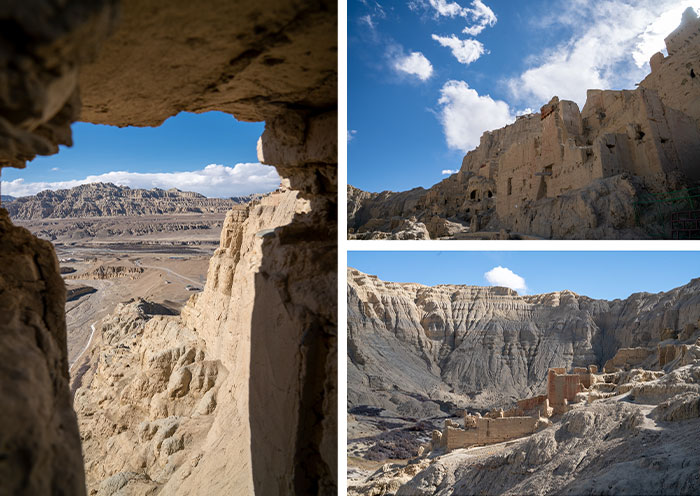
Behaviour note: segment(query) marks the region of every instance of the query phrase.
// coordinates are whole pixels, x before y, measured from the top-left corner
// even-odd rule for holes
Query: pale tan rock
[[[549,367],[563,367],[562,373],[579,365],[586,389],[595,387],[595,393],[613,393],[618,383],[596,385],[585,365],[619,361],[619,368],[633,368],[635,364],[656,365],[660,330],[672,323],[680,326],[696,322],[700,311],[696,296],[700,288],[700,280],[693,280],[688,285],[660,294],[637,293],[624,300],[594,300],[570,291],[521,296],[508,288],[447,285],[429,287],[418,284],[383,281],[377,277],[348,268],[348,403],[350,407],[368,405],[419,418],[440,415],[440,403],[452,404],[456,408],[490,408],[507,405],[523,398],[544,393]],[[572,403],[578,390],[566,397]],[[411,394],[424,397],[418,402]],[[625,382],[639,381],[631,376]]]
[[[114,216],[130,216],[196,213],[224,213],[240,204],[263,196],[255,195],[233,199],[209,198],[197,193],[181,191],[174,188],[167,190],[155,188],[150,190],[129,188],[108,183],[91,183],[64,190],[53,191],[49,190],[43,191],[35,195],[18,198],[4,204],[13,220],[27,220],[31,219]]]

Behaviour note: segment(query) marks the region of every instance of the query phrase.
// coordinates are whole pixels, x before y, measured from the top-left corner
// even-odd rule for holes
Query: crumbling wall
[[[654,353],[653,349],[642,347],[638,347],[634,348],[620,348],[614,356],[604,364],[603,370],[606,374],[618,370],[628,370],[630,367],[641,364]]]
[[[700,127],[700,99],[698,95],[700,91],[700,20],[694,10],[690,6],[683,14],[681,25],[672,33],[665,40],[669,56],[665,57],[660,53],[655,54],[650,61],[652,72],[640,83],[640,87],[656,91],[665,105],[689,115]]]
[[[667,36],[664,40],[669,56],[675,55],[683,50],[689,45],[697,41],[697,38],[700,34],[700,20],[692,7],[688,7],[684,12],[680,26]]]
[[[479,146],[465,155],[459,173],[424,191],[414,189],[410,213],[394,211],[394,215],[413,216],[424,222],[424,216],[456,217],[463,221],[475,220],[470,226],[470,231],[507,229],[515,232],[551,238],[586,238],[639,237],[633,206],[640,188],[656,192],[676,190],[700,182],[700,169],[696,166],[700,148],[700,21],[691,7],[684,14],[681,27],[666,39],[670,55],[656,54],[651,59],[652,73],[634,90],[613,91],[589,90],[583,111],[572,101],[560,101],[556,96],[537,113],[518,117],[514,123],[483,134]],[[473,191],[464,178],[473,175],[494,183],[493,200],[484,206],[495,211],[496,215],[483,216],[478,208],[483,205],[468,205],[465,201]],[[353,216],[354,209],[348,208],[349,224],[356,231],[365,223]],[[376,214],[382,214],[381,201],[373,201]],[[390,194],[392,203],[404,193]],[[374,226],[382,224],[375,215]]]
[[[548,371],[547,395],[550,404],[553,409],[555,414],[563,413],[566,409],[567,405],[575,402],[576,396],[580,390],[580,378],[578,374],[567,374],[564,368],[553,368]]]
[[[464,430],[452,427],[446,427],[443,433],[445,447],[449,450],[471,446],[497,443],[531,434],[536,430],[539,418],[533,417],[505,417],[496,419],[488,418],[480,418],[476,419],[476,427]]]

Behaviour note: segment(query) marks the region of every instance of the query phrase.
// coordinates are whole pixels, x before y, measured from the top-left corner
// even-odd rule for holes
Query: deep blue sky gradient
[[[561,40],[565,34],[561,28],[539,29],[532,25],[539,12],[544,13],[554,2],[543,0],[528,1],[526,9],[516,10],[512,1],[486,1],[499,19],[495,26],[486,28],[477,38],[490,52],[468,66],[458,63],[449,49],[441,46],[430,37],[433,33],[445,36],[460,33],[465,24],[464,19],[442,18],[438,21],[411,13],[405,2],[382,2],[387,18],[377,20],[377,36],[359,19],[369,11],[361,0],[348,0],[348,128],[358,132],[348,145],[349,183],[367,191],[404,190],[419,186],[428,187],[444,178],[442,169],[459,169],[464,153],[448,149],[435,109],[441,87],[448,79],[464,80],[481,95],[489,95],[495,99],[505,99],[509,96],[504,80],[525,70],[527,56]],[[403,46],[405,52],[420,51],[432,62],[434,75],[425,83],[409,76],[401,76],[389,69],[384,48],[393,41]]]
[[[530,0],[519,2],[508,0],[483,0],[497,16],[497,23],[474,37],[483,44],[487,52],[469,66],[459,63],[450,50],[431,38],[433,34],[448,37],[453,34],[463,40],[470,37],[461,31],[469,22],[462,18],[436,17],[432,8],[411,12],[408,1],[386,0],[348,0],[348,129],[355,131],[348,145],[348,182],[367,191],[402,191],[419,186],[428,187],[445,178],[441,170],[459,170],[465,152],[448,148],[439,117],[440,90],[448,80],[464,81],[480,95],[506,102],[514,114],[522,114],[528,108],[535,112],[552,97],[516,97],[507,84],[529,69],[538,66],[557,48],[568,46],[589,27],[585,11],[578,4],[586,4],[589,9],[596,9],[596,0],[579,0],[575,3],[561,0]],[[401,48],[404,55],[419,51],[431,62],[434,70],[432,77],[426,81],[395,71],[390,54],[392,46]],[[630,71],[631,65],[616,66],[604,89],[633,89],[638,74],[646,74],[648,63],[642,72]],[[619,0],[620,4],[649,12],[653,0]],[[584,13],[584,18],[571,23],[559,16],[569,7]],[[672,8],[674,0],[657,0],[658,8]],[[373,16],[374,30],[361,19],[368,14]],[[470,7],[472,0],[456,0],[461,7]],[[624,64],[631,64],[631,53],[622,52],[621,57],[626,57]],[[624,17],[613,22],[625,23]],[[600,20],[590,20],[591,26]],[[686,4],[691,0],[677,0]]]
[[[131,172],[169,172],[199,170],[212,163],[230,166],[240,163],[257,162],[256,143],[264,128],[264,123],[239,122],[233,116],[220,112],[197,114],[183,112],[168,119],[160,127],[127,127],[123,128],[77,122],[72,126],[74,146],[68,147],[62,146],[58,154],[46,157],[37,157],[23,169],[3,168],[1,178],[7,182],[22,177],[27,182],[73,180],[117,170],[125,170]],[[50,170],[57,167],[58,171]]]
[[[437,252],[402,252],[350,251],[348,255],[348,266],[376,276],[383,280],[397,282],[414,282],[429,285],[444,284],[489,285],[483,274],[497,266],[506,267],[525,279],[529,294],[537,294],[567,289],[597,299],[625,298],[635,292],[655,292],[666,291],[685,284],[694,278],[700,277],[700,252],[569,252],[479,252],[475,251],[455,252],[451,251]]]

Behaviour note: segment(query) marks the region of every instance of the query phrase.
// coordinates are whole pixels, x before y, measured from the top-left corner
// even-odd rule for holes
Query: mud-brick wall
[[[535,431],[538,419],[534,417],[508,417],[495,419],[485,418],[477,419],[477,427],[473,429],[464,430],[447,427],[445,431],[447,449],[449,450],[477,445],[497,443],[524,436],[532,433]]]

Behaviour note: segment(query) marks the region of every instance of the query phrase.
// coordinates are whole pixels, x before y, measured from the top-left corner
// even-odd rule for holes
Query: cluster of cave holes
[[[482,199],[480,194],[479,196],[477,190],[472,190],[470,194],[470,199],[472,200],[476,200],[480,201]],[[487,198],[493,198],[493,194],[491,190],[487,191]]]

